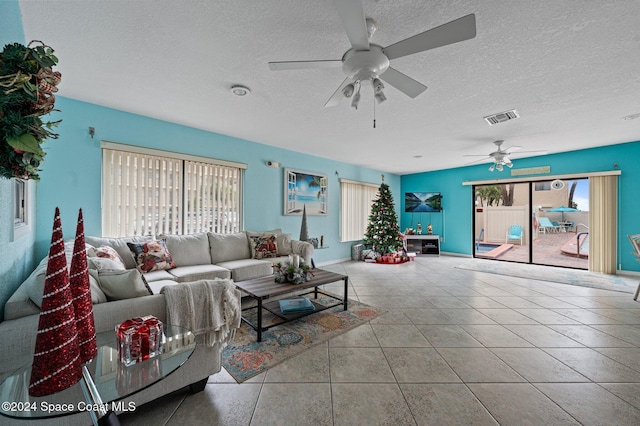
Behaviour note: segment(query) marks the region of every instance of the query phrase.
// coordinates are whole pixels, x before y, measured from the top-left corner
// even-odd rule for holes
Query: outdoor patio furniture
[[[632,253],[636,258],[636,260],[640,262],[640,234],[635,234],[633,235],[628,235],[628,238],[630,242],[634,249],[634,252]],[[639,283],[634,296],[634,300],[638,301],[637,300],[640,293],[640,283]]]
[[[509,243],[509,240],[519,240],[521,246],[523,243],[523,226],[519,225],[511,225],[508,230],[506,236],[506,243]]]
[[[555,225],[546,217],[540,217],[539,216],[538,221],[539,226],[538,227],[539,231],[544,232],[542,233],[552,232],[554,233],[559,231],[561,227],[559,225]]]

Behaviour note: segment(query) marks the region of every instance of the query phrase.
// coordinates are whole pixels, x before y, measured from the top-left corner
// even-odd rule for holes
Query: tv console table
[[[439,257],[440,253],[440,239],[438,235],[427,235],[418,234],[414,235],[406,235],[407,249],[408,253],[414,252],[418,256],[434,255]]]

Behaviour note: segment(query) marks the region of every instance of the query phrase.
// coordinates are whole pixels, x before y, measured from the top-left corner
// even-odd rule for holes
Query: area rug
[[[234,339],[222,352],[222,364],[226,371],[233,376],[236,381],[240,383],[316,345],[357,327],[386,312],[356,301],[349,299],[348,310],[344,311],[342,306],[337,306],[267,330],[262,333],[262,342],[256,342],[256,332],[243,322]],[[262,319],[265,325],[270,324],[274,317],[266,312]],[[321,303],[328,303],[331,301],[320,298]],[[255,316],[255,309],[250,311]]]
[[[489,261],[475,261],[459,265],[456,267],[462,269],[516,277],[561,283],[580,286],[610,290],[628,293],[634,293],[638,285],[638,278],[625,277],[600,273],[596,273],[582,270],[516,263],[509,262]]]

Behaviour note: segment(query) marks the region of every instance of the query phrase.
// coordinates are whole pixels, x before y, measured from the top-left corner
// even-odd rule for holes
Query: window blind
[[[238,232],[241,228],[242,168],[227,164],[221,164],[149,154],[140,149],[124,150],[103,147],[102,234],[108,237],[117,237],[137,235],[188,234],[207,231],[222,233]]]
[[[341,193],[340,239],[341,242],[358,241],[363,239],[368,223],[372,203],[378,192],[378,187],[372,184],[341,179],[340,183]]]

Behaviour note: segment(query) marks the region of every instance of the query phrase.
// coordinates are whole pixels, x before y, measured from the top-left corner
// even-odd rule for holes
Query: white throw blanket
[[[190,329],[195,336],[204,335],[206,346],[213,346],[217,343],[227,344],[234,336],[236,329],[240,326],[241,316],[240,291],[236,289],[232,279],[217,279],[213,280],[202,280],[163,287],[161,291],[166,300],[167,323]]]

